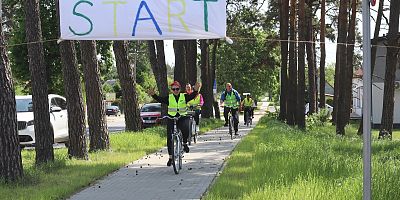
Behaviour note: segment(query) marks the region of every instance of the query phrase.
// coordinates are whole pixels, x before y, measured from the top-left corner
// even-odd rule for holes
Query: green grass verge
[[[275,120],[264,117],[253,131],[238,145],[229,159],[223,172],[206,195],[205,199],[284,199],[362,199],[362,140],[357,136],[349,135],[345,137],[336,136],[333,126],[318,127],[305,132],[292,128]],[[400,183],[400,141],[383,141],[373,140],[372,153],[373,184],[372,199],[400,199],[400,191],[398,187]]]
[[[68,197],[80,189],[87,186],[92,182],[129,163],[157,150],[166,145],[165,136],[165,128],[159,127],[147,129],[142,132],[136,133],[129,132],[110,134],[111,147],[110,151],[103,151],[89,154],[90,161],[75,160],[67,158],[67,149],[55,149],[55,162],[38,168],[34,167],[35,155],[35,150],[23,150],[22,153],[25,177],[17,183],[13,184],[8,184],[0,183],[0,199],[8,199],[12,200],[27,199],[32,200],[63,199]]]
[[[201,119],[200,120],[200,131],[199,133],[201,134],[206,132],[220,127],[223,126],[224,122],[223,120],[213,118],[205,119],[207,118],[203,118]]]

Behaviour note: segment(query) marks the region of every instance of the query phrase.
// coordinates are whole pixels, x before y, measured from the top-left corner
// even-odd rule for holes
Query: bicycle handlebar
[[[163,116],[162,119],[169,118],[167,119],[175,120],[179,120],[182,116],[175,117],[171,117],[167,115],[165,116]]]

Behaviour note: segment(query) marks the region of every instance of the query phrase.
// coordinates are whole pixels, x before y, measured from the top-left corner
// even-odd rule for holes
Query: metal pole
[[[363,0],[362,5],[363,31],[363,200],[371,200],[371,95],[371,76],[371,48],[370,25],[370,9],[369,0]]]

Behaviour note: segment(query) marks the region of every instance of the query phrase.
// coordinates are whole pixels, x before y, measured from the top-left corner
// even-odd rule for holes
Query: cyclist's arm
[[[169,99],[168,95],[167,97],[162,97],[155,94],[153,96],[152,94],[153,100],[154,98],[157,102],[167,104],[168,106]]]
[[[192,100],[197,96],[198,92],[199,91],[195,91],[190,94],[185,93],[185,97],[186,103],[187,103]]]

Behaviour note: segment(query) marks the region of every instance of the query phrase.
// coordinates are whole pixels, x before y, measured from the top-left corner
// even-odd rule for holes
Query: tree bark
[[[289,118],[287,117],[288,113],[287,109],[288,103],[288,74],[287,70],[288,60],[288,44],[287,39],[288,41],[289,11],[289,0],[280,0],[280,28],[281,50],[281,71],[280,80],[281,84],[280,93],[280,109],[279,118],[282,122]]]
[[[3,30],[2,25],[0,28],[0,95],[0,128],[1,132],[0,137],[0,178],[8,182],[13,182],[19,180],[23,175],[23,170],[21,154],[21,150],[19,144],[18,135],[17,120],[16,109],[15,92],[13,84],[12,76],[6,49],[5,48],[5,44]],[[2,19],[0,15],[0,20]]]
[[[345,87],[345,91],[343,91],[344,97],[344,111],[343,115],[344,119],[344,124],[346,125],[349,123],[352,103],[352,87],[353,69],[354,47],[355,41],[355,37],[356,31],[355,33],[356,24],[357,4],[357,0],[352,0],[351,5],[351,16],[349,24],[349,28],[347,42],[348,46],[347,47],[347,62],[346,75],[344,83],[346,84]]]
[[[374,39],[373,37],[371,44],[372,42],[371,55],[371,69],[372,75],[374,72],[376,58],[377,46],[376,46],[378,41],[380,30],[383,13],[384,0],[379,0],[376,22],[374,32]],[[363,133],[363,120],[360,120],[360,124],[357,135],[362,135]],[[363,119],[363,116],[360,118]]]
[[[300,129],[305,129],[305,74],[305,44],[302,42],[299,43],[298,54],[298,79],[297,98],[297,102],[296,123]],[[305,41],[306,39],[306,31],[305,8],[305,0],[299,0],[299,40],[301,41]]]
[[[185,45],[185,49],[186,55],[185,54],[186,62],[187,78],[187,82],[192,84],[193,86],[197,81],[197,41],[195,40],[187,40]]]
[[[209,118],[213,117],[213,94],[212,92],[213,82],[211,79],[211,72],[209,62],[209,44],[208,40],[200,40],[201,56],[201,72],[202,88],[201,93],[203,97],[204,101],[204,104],[202,108],[202,118]]]
[[[312,43],[314,39],[313,32],[312,17],[312,0],[307,0],[306,5],[305,14],[306,22],[306,41],[308,41],[306,44],[307,57],[308,69],[308,90],[309,110],[309,114],[312,114],[316,112],[316,94],[315,89],[316,91],[315,74],[315,68],[313,43]]]
[[[161,39],[157,41],[148,41],[148,46],[149,58],[151,65],[153,73],[156,79],[157,85],[158,90],[161,96],[167,96],[168,94],[167,72],[166,64],[165,62],[164,43]],[[162,116],[165,116],[167,113],[167,106],[164,104],[162,104]]]
[[[69,142],[68,151],[68,155],[75,158],[82,159],[88,159],[86,139],[86,128],[85,113],[82,94],[79,68],[78,67],[75,47],[73,41],[62,41],[60,44],[60,52],[62,64],[64,81],[65,85],[64,86],[66,97],[67,102],[68,122]]]
[[[36,164],[39,165],[54,160],[54,153],[53,148],[54,138],[54,134],[52,126],[50,122],[49,103],[48,98],[47,69],[44,60],[43,44],[40,42],[42,38],[39,4],[39,0],[26,0],[25,3],[26,33],[26,37],[28,44],[28,49],[29,65],[32,82],[32,97],[34,117],[35,135]]]
[[[400,1],[391,1],[390,6],[390,12],[389,31],[387,37],[389,46],[387,47],[386,66],[384,86],[383,107],[381,122],[381,128],[379,134],[379,138],[392,138],[393,121],[394,107],[394,94],[395,86],[394,88],[395,81],[396,67],[398,63],[398,53],[399,41],[398,37],[399,23]]]
[[[216,58],[217,51],[219,44],[218,40],[213,40],[213,45],[211,61],[211,72],[212,76],[211,80],[213,85],[214,83],[215,80],[216,82],[216,70],[217,56]],[[220,119],[220,111],[218,102],[214,96],[214,91],[212,91],[213,95],[213,102],[214,114],[215,118]]]
[[[185,51],[185,41],[181,40],[174,40],[173,43],[174,50],[175,56],[174,78],[174,80],[178,81],[181,85],[185,85],[188,81],[187,76],[186,64]]]
[[[325,91],[325,86],[326,82],[325,77],[325,63],[326,57],[325,40],[325,36],[326,26],[325,22],[326,8],[326,2],[327,1],[323,0],[321,2],[321,12],[320,31],[320,47],[321,51],[320,64],[320,94],[319,92],[320,96],[320,108],[324,108],[326,106]]]
[[[100,150],[109,150],[109,136],[107,128],[105,113],[105,104],[103,100],[103,93],[100,80],[100,73],[96,55],[97,55],[96,46],[95,41],[80,41],[82,62],[84,70],[84,74],[86,91],[86,99],[88,114],[89,136],[90,140],[90,144],[89,151],[94,152]]]
[[[64,82],[64,89],[67,102],[68,122],[68,129],[69,139],[68,154],[70,158],[82,159],[87,160],[88,158],[86,138],[86,128],[85,113],[82,94],[80,74],[76,53],[75,45],[73,41],[66,40],[61,42],[59,48],[61,59],[62,70]],[[59,20],[59,1],[57,0],[56,5],[57,16]],[[60,26],[59,29],[60,32]]]
[[[295,125],[296,121],[297,95],[297,44],[295,41],[297,40],[296,33],[296,0],[290,0],[290,32],[289,55],[289,62],[288,93],[291,94],[291,97],[287,99],[287,123],[290,125]]]
[[[335,76],[337,75],[338,78],[335,77],[335,91],[336,100],[334,110],[336,117],[336,133],[340,135],[344,135],[345,133],[345,110],[346,109],[344,105],[346,100],[345,96],[346,88],[346,79],[348,71],[346,63],[347,61],[347,48],[345,44],[347,36],[348,28],[347,30],[348,19],[348,15],[347,11],[348,7],[348,0],[341,0],[339,5],[338,32],[338,42],[336,62],[336,69],[340,72],[336,73],[335,70]]]
[[[138,131],[142,129],[141,122],[140,112],[138,102],[136,87],[136,66],[132,65],[128,57],[127,42],[123,41],[114,41],[113,46],[113,50],[115,54],[116,61],[117,71],[121,85],[122,93],[123,97],[122,99],[124,107],[125,113],[125,129],[128,131]]]

